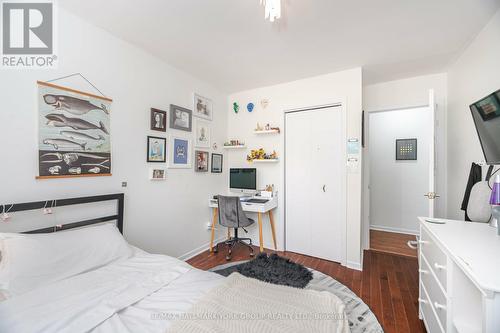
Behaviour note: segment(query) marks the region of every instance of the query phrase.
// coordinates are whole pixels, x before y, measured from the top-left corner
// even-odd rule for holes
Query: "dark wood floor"
[[[382,252],[413,257],[416,258],[417,256],[417,250],[411,248],[407,246],[407,242],[411,240],[412,242],[416,239],[415,235],[374,230],[370,230],[370,247],[373,251]]]
[[[350,288],[369,305],[387,333],[425,332],[424,324],[418,319],[418,264],[416,258],[395,255],[372,251],[364,251],[364,271],[360,271],[349,269],[337,263],[290,252],[278,252],[279,255],[289,258],[296,262],[329,275]],[[200,269],[207,270],[213,267],[226,263],[225,256],[225,249],[221,249],[220,253],[214,255],[206,251],[189,260],[188,263]],[[238,247],[233,253],[232,261],[249,259],[247,248]],[[275,252],[265,249],[269,253]]]

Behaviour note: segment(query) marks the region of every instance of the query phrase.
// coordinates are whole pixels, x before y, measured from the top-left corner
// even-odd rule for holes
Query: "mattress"
[[[21,295],[0,302],[0,332],[16,333],[21,332],[66,332],[70,333],[89,332],[103,333],[108,332],[130,333],[134,332],[154,333],[165,332],[176,318],[186,312],[204,295],[211,289],[219,285],[224,278],[214,273],[199,270],[177,259],[162,255],[154,255],[136,249],[133,257],[98,269],[71,277],[57,283],[41,287]]]

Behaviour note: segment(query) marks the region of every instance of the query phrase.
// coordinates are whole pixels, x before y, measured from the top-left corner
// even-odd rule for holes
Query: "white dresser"
[[[426,222],[424,218],[419,218],[420,226],[419,255],[420,294],[419,301],[419,314],[429,333],[500,333],[500,236],[496,235],[496,230],[486,224],[447,220],[445,224],[435,224]]]

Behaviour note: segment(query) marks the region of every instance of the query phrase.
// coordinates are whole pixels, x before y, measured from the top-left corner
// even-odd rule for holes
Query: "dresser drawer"
[[[444,333],[443,329],[440,325],[438,320],[433,311],[431,303],[425,289],[421,285],[421,297],[419,300],[419,304],[421,312],[428,333]]]
[[[420,280],[426,291],[427,291],[429,300],[443,328],[447,328],[447,300],[446,296],[441,288],[438,283],[427,262],[425,258],[421,258],[420,265]]]
[[[421,235],[419,244],[420,248],[420,252],[427,260],[431,270],[434,272],[438,279],[445,292],[447,291],[447,256],[438,246],[430,236],[423,226],[421,229]]]

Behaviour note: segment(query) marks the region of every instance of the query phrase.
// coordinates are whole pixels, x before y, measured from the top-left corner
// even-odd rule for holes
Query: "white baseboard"
[[[209,248],[210,244],[210,242],[207,243],[182,255],[178,257],[176,257],[180,260],[184,261],[188,260],[205,251]],[[224,236],[214,240],[214,245],[226,239],[228,237]]]
[[[419,235],[419,231],[417,230],[413,230],[401,228],[396,228],[383,226],[377,225],[370,225],[370,230],[386,231],[387,232],[399,233],[415,235]]]
[[[346,263],[346,267],[352,269],[359,270],[357,271],[362,271],[362,267],[360,263],[358,262],[347,261]]]

